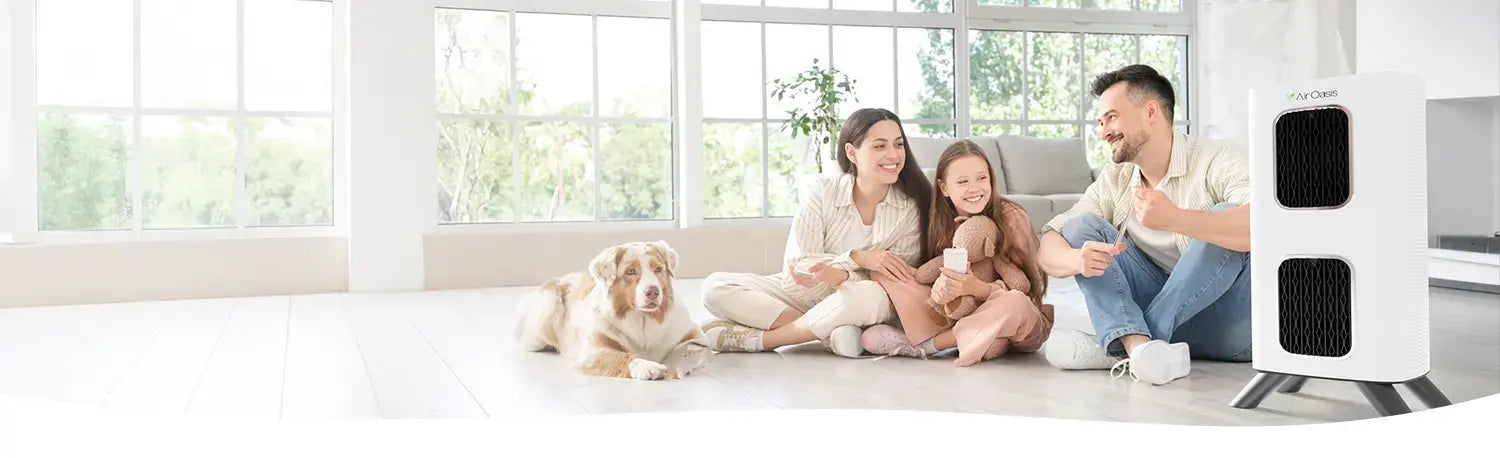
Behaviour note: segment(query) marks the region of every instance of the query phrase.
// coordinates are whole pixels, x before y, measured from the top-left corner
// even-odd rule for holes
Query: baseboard
[[[1500,293],[1500,254],[1482,253],[1434,248],[1429,250],[1429,285],[1494,293]]]
[[[1500,286],[1494,285],[1475,283],[1456,281],[1434,278],[1429,278],[1429,286],[1495,294],[1500,294]]]
[[[347,291],[347,240],[340,237],[295,238],[51,245],[0,246],[0,308],[12,307],[129,302],[323,293]]]

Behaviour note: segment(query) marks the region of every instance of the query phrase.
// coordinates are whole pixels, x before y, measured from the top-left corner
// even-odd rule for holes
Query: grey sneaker
[[[844,325],[834,329],[825,343],[832,352],[838,355],[850,358],[859,358],[863,353],[861,339],[863,332],[858,326],[850,325]]]

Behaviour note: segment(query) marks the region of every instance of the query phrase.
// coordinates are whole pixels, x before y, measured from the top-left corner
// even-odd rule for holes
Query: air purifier
[[[1428,296],[1425,95],[1422,79],[1399,73],[1369,73],[1256,89],[1250,92],[1249,158],[1251,189],[1252,366],[1258,373],[1230,405],[1239,408],[1254,408],[1274,389],[1294,393],[1310,378],[1353,382],[1382,416],[1411,412],[1393,386],[1404,383],[1431,408],[1450,403],[1427,377],[1430,366]]]

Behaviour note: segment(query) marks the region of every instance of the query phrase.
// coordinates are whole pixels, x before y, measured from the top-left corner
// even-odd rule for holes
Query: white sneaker
[[[1068,370],[1091,370],[1110,369],[1121,359],[1109,355],[1097,342],[1094,337],[1077,330],[1065,329],[1055,331],[1044,344],[1042,349],[1048,362],[1055,367]]]
[[[863,353],[863,349],[861,340],[863,332],[859,327],[851,325],[844,325],[834,329],[827,340],[826,344],[830,349],[835,354],[849,358],[859,358]]]
[[[1135,347],[1130,358],[1118,362],[1111,370],[1112,376],[1117,378],[1123,375],[1125,370],[1129,371],[1133,380],[1150,382],[1154,385],[1162,385],[1186,376],[1190,373],[1190,355],[1187,343],[1169,343],[1159,340],[1153,340]]]

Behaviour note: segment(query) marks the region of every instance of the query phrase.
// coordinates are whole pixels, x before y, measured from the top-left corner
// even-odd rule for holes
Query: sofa
[[[1031,219],[1034,230],[1040,233],[1044,224],[1057,215],[1071,208],[1097,176],[1098,170],[1088,167],[1083,139],[1043,139],[1012,135],[976,136],[965,138],[979,145],[995,170],[995,180],[998,193],[1023,206]],[[936,165],[943,150],[960,139],[945,138],[908,137],[907,146],[930,181],[935,181]]]

